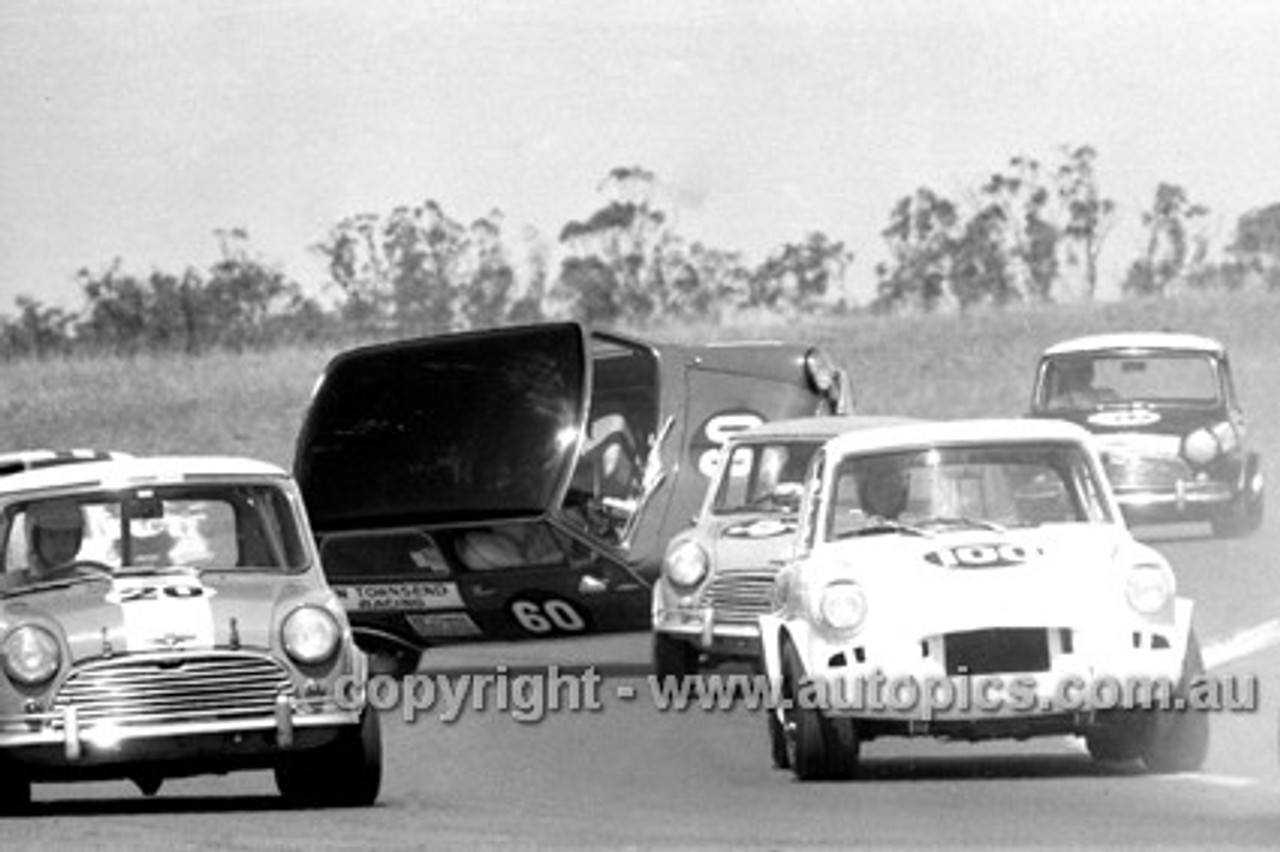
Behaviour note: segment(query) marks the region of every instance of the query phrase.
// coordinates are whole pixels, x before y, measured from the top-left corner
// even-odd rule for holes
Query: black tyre
[[[1142,757],[1147,770],[1161,774],[1197,771],[1207,757],[1209,742],[1209,719],[1206,711],[1185,706],[1186,698],[1193,683],[1205,673],[1198,641],[1193,631],[1189,638],[1181,677],[1174,696],[1183,706],[1151,709],[1142,743]]]
[[[1254,495],[1242,493],[1231,502],[1223,513],[1212,519],[1213,532],[1216,536],[1226,538],[1237,538],[1247,536],[1257,531],[1263,522],[1265,511],[1265,491]]]
[[[1145,733],[1144,717],[1131,715],[1126,712],[1123,715],[1088,733],[1085,738],[1088,751],[1095,761],[1106,763],[1125,763],[1140,759],[1143,752],[1143,737]]]
[[[369,650],[369,674],[387,676],[401,679],[417,672],[421,661],[422,650],[405,646],[385,644]]]
[[[278,790],[289,802],[309,806],[355,807],[370,806],[376,802],[380,789],[382,770],[382,751],[379,716],[372,707],[366,707],[361,716],[360,723],[344,729],[334,741],[324,747],[298,755],[276,767],[275,776]]]
[[[654,632],[652,643],[652,658],[654,674],[662,680],[670,676],[682,678],[698,674],[700,669],[699,662],[700,652],[692,644],[663,633]]]
[[[12,816],[25,814],[30,810],[32,797],[31,781],[13,766],[5,764],[0,764],[0,815]]]
[[[796,777],[803,781],[851,778],[856,774],[860,748],[856,727],[850,719],[830,719],[809,700],[801,700],[804,682],[803,667],[793,646],[788,643],[784,646],[782,660],[784,710],[781,724],[786,748],[786,760]]]
[[[765,712],[767,723],[772,766],[776,769],[785,770],[791,768],[786,735],[784,725],[777,712],[771,708],[766,708]]]

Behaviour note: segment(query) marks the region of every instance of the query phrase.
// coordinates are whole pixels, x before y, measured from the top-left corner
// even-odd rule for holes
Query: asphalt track
[[[289,810],[277,799],[270,773],[257,772],[169,782],[151,799],[124,782],[36,786],[34,814],[0,822],[0,849],[241,850],[273,849],[702,848],[989,847],[1280,846],[1280,764],[1277,747],[1280,682],[1280,518],[1274,514],[1260,533],[1242,541],[1204,539],[1196,527],[1142,533],[1171,557],[1184,593],[1197,600],[1197,626],[1214,673],[1258,676],[1261,704],[1257,711],[1213,714],[1210,757],[1200,773],[1160,777],[1094,764],[1077,741],[1067,738],[976,745],[900,739],[877,740],[864,747],[864,776],[855,781],[803,784],[770,766],[762,717],[747,710],[658,712],[647,690],[648,638],[637,634],[563,642],[459,647],[431,652],[421,672],[459,674],[507,666],[511,675],[549,665],[597,667],[600,704],[593,709],[547,713],[538,722],[520,720],[517,712],[465,710],[449,724],[428,712],[407,724],[400,709],[384,713],[385,781],[378,806],[359,810]]]

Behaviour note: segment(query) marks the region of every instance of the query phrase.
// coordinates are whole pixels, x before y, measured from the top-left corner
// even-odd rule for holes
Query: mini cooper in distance
[[[762,653],[777,706],[767,712],[774,766],[791,767],[799,778],[848,777],[856,773],[861,743],[881,736],[926,736],[969,741],[1054,735],[1083,735],[1093,757],[1106,761],[1142,760],[1151,772],[1197,769],[1208,747],[1207,715],[1175,708],[1204,670],[1191,623],[1192,602],[1176,596],[1174,573],[1158,552],[1134,539],[1125,525],[1087,431],[1071,423],[1020,418],[912,424],[843,434],[820,448],[807,477],[793,559],[778,573],[774,610],[760,618]],[[1159,692],[1128,691],[1130,702],[1093,686],[1138,681],[1164,685]]]
[[[844,375],[819,348],[778,343],[657,344],[566,323],[546,323],[413,339],[352,349],[333,358],[317,387],[298,438],[294,469],[316,533],[328,578],[345,602],[359,643],[374,656],[377,671],[412,672],[426,647],[475,641],[536,639],[650,629],[651,592],[669,537],[698,511],[722,443],[733,433],[771,419],[840,413],[849,401]]]
[[[691,527],[676,534],[668,546],[662,572],[653,590],[653,666],[658,677],[690,675],[725,659],[759,662],[758,617],[769,610],[776,572],[791,551],[805,475],[815,451],[827,440],[846,431],[907,421],[889,418],[842,416],[772,421],[732,435],[725,446],[698,516]]]
[[[246,769],[273,769],[281,793],[292,802],[327,805],[367,805],[376,801],[382,773],[378,716],[364,698],[368,659],[355,645],[342,606],[325,581],[299,493],[288,473],[268,463],[221,457],[165,457],[88,461],[19,472],[0,478],[0,749],[0,807],[18,811],[30,802],[32,782],[131,778],[147,796],[156,793],[165,778]]]
[[[1217,536],[1242,536],[1259,528],[1264,516],[1264,484],[1260,455],[1250,444],[1245,418],[1233,383],[1226,349],[1220,342],[1199,336],[1168,333],[1126,333],[1093,336],[1064,341],[1046,350],[1039,365],[1032,401],[1032,416],[1072,420],[1098,435],[1107,471],[1122,508],[1130,523],[1210,521]]]

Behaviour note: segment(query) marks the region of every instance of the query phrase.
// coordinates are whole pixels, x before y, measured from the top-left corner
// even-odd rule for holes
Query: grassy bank
[[[1046,345],[1079,334],[1129,330],[1173,330],[1205,334],[1223,340],[1232,351],[1237,380],[1257,438],[1265,449],[1279,429],[1280,297],[1247,294],[1231,298],[1198,298],[1023,308],[958,315],[887,318],[857,317],[808,319],[796,323],[768,317],[727,327],[658,327],[641,334],[672,341],[777,338],[820,343],[851,369],[857,390],[858,407],[865,412],[944,417],[1021,414],[1026,409],[1035,358]],[[315,378],[334,351],[317,349],[282,349],[267,353],[217,353],[195,358],[176,356],[0,364],[0,448],[94,446],[136,452],[209,452],[248,455],[288,465],[292,459],[293,442]]]

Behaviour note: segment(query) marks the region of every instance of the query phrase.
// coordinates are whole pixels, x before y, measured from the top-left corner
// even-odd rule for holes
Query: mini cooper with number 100
[[[1174,573],[1160,553],[1134,539],[1124,524],[1088,432],[1068,422],[1019,419],[919,423],[845,433],[819,449],[806,480],[793,556],[777,577],[773,611],[759,619],[766,673],[778,702],[766,713],[775,767],[790,767],[801,780],[854,775],[862,743],[883,736],[927,736],[968,741],[1070,735],[1082,736],[1096,760],[1143,762],[1149,771],[1194,771],[1206,757],[1209,719],[1184,700],[1204,671],[1191,621],[1193,603],[1177,596]]]
[[[1162,332],[1105,334],[1067,340],[1046,349],[1038,367],[1031,412],[1033,416],[1071,420],[1096,434],[1113,488],[1129,523],[1209,521],[1218,536],[1242,536],[1257,530],[1264,516],[1264,486],[1261,456],[1252,445],[1224,346],[1215,340],[1193,335]]]
[[[375,654],[378,671],[412,672],[426,647],[463,642],[532,639],[649,628],[651,592],[669,536],[687,522],[701,503],[721,445],[730,434],[771,419],[839,413],[849,402],[844,374],[816,347],[763,342],[683,345],[651,343],[570,323],[547,323],[408,340],[354,349],[332,359],[318,385],[298,439],[294,468],[317,534],[328,577],[343,599],[362,647]]]
[[[0,810],[21,811],[30,803],[32,782],[132,779],[146,796],[156,793],[167,777],[272,768],[281,794],[298,804],[371,805],[378,795],[382,768],[378,716],[366,700],[367,657],[355,646],[343,608],[325,581],[299,493],[289,474],[272,465],[245,459],[189,456],[82,461],[28,469],[0,478]]]

